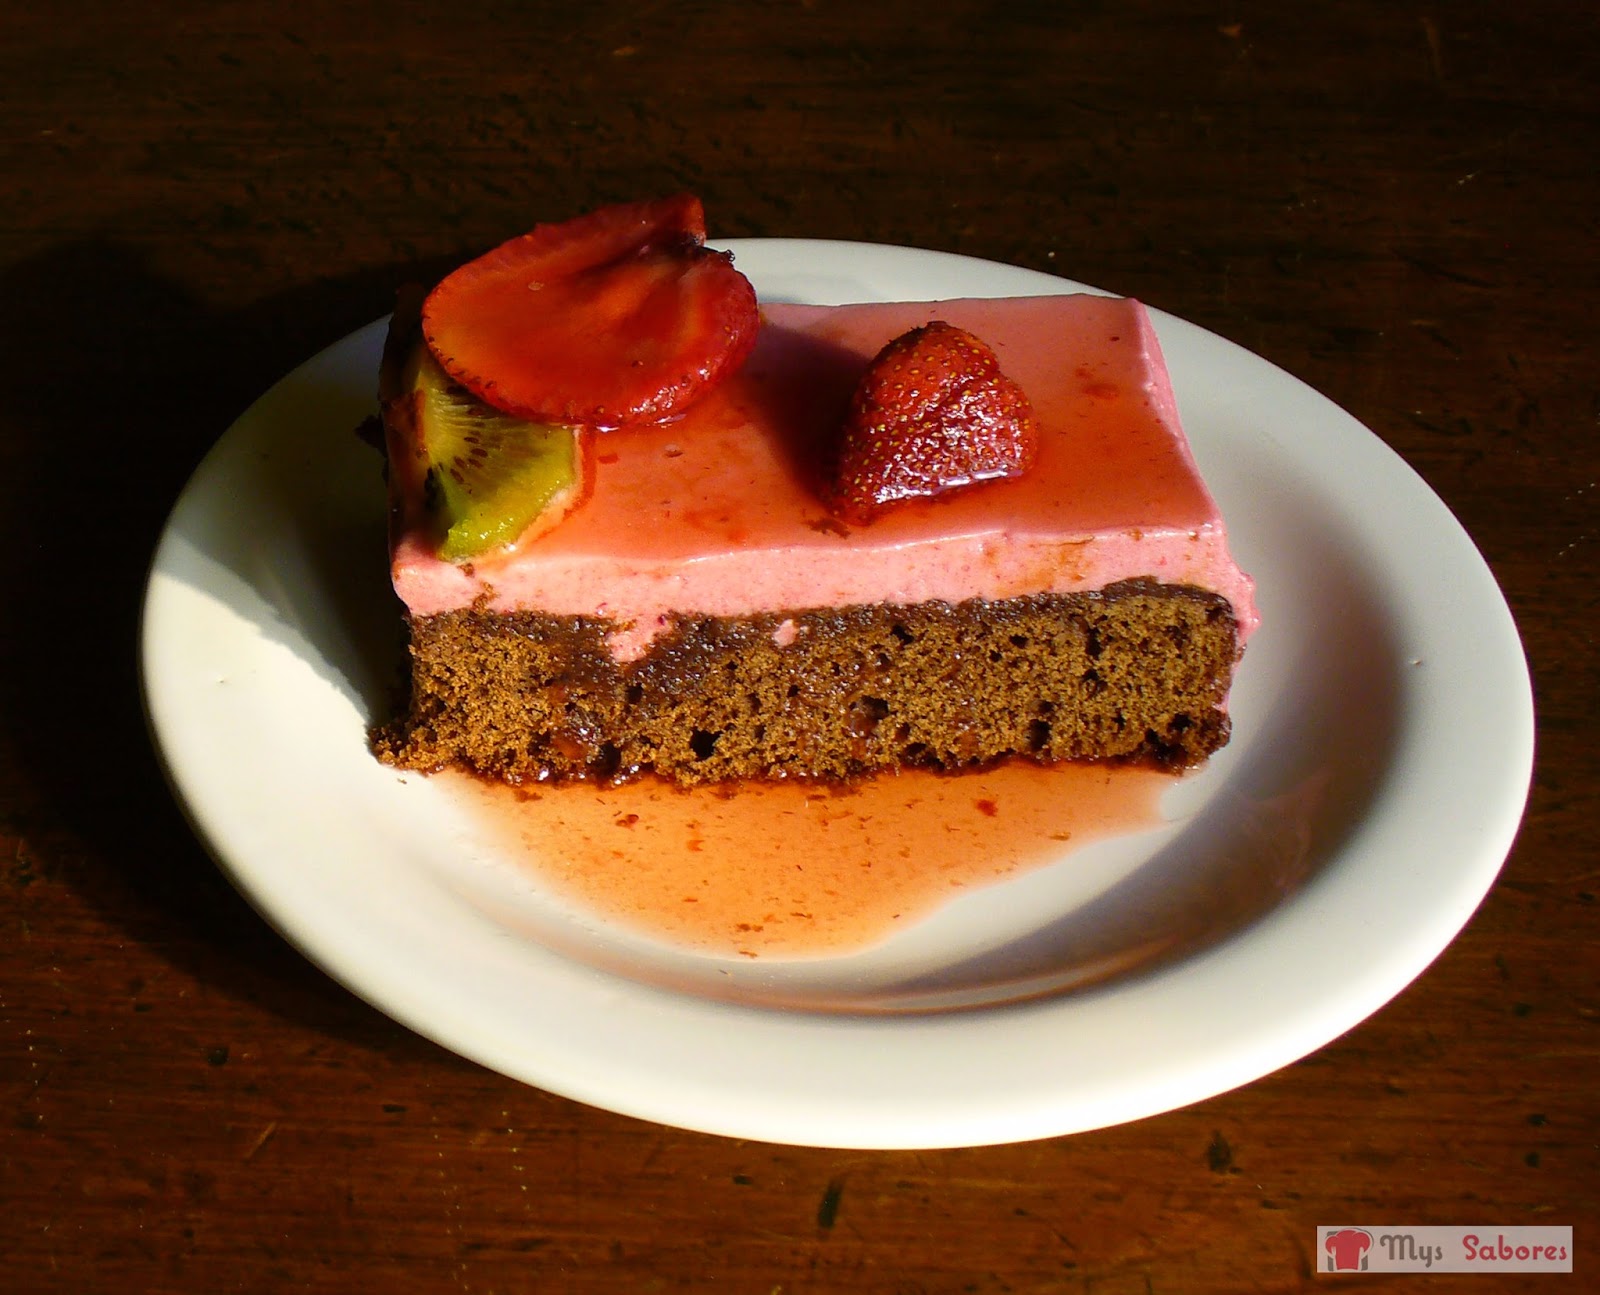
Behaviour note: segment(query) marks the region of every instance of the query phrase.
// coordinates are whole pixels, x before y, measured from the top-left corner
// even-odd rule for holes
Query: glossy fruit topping
[[[422,505],[432,525],[439,557],[455,562],[478,559],[549,530],[581,502],[587,490],[588,464],[584,429],[517,419],[484,403],[445,373],[421,341],[415,343],[396,381],[397,391],[384,403],[383,417],[391,429],[391,468],[418,482]]]
[[[704,215],[698,198],[682,195],[661,200],[611,206],[567,222],[537,227],[452,272],[428,296],[423,306],[422,329],[434,356],[453,379],[484,402],[518,418],[607,429],[670,418],[742,363],[754,343],[760,322],[754,289],[726,254],[704,248]]]
[[[971,333],[936,320],[891,341],[871,363],[856,387],[846,418],[834,472],[825,492],[830,508],[845,520],[867,524],[886,509],[916,498],[929,498],[987,481],[1017,476],[1027,471],[1037,456],[1038,436],[1031,407],[1023,390],[1003,374],[994,351]]]

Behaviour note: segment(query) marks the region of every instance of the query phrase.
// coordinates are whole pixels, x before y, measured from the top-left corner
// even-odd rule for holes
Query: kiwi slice
[[[439,557],[458,563],[513,545],[521,538],[547,530],[568,513],[581,498],[584,463],[577,428],[531,422],[500,412],[453,381],[437,362],[424,341],[414,345],[401,381],[403,390],[411,394],[418,451],[423,462],[422,494],[425,509],[435,523]]]

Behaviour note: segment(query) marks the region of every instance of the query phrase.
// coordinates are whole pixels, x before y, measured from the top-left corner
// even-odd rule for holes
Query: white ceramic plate
[[[304,953],[385,1012],[453,1050],[528,1083],[636,1117],[750,1139],[863,1148],[975,1145],[1070,1133],[1152,1115],[1249,1082],[1330,1042],[1416,978],[1470,917],[1504,862],[1526,802],[1533,750],[1531,688],[1520,643],[1503,598],[1475,548],[1438,498],[1368,430],[1293,377],[1205,331],[1159,313],[1155,318],[1196,455],[1228,521],[1240,563],[1256,577],[1264,619],[1233,694],[1234,743],[1168,798],[1168,824],[983,891],[869,953],[800,963],[728,961],[661,948],[562,909],[481,839],[442,784],[380,767],[367,753],[364,728],[385,703],[398,652],[398,608],[386,586],[378,463],[350,431],[371,408],[382,323],[345,338],[280,381],[221,438],[179,498],[153,562],[142,627],[145,698],[156,743],[197,832],[244,893]],[[1083,286],[1021,269],[917,250],[835,243],[755,240],[728,244],[765,299],[829,302],[1084,291]]]

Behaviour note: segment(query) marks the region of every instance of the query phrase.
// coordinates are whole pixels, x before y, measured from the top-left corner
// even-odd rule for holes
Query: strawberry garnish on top
[[[994,350],[972,334],[941,320],[893,339],[871,363],[858,384],[847,413],[834,473],[825,493],[831,510],[846,520],[864,524],[906,500],[934,497],[986,481],[1017,476],[1029,470],[1037,455],[1038,438],[1031,405],[1019,386],[1002,373]]]
[[[539,226],[450,273],[427,297],[422,310],[422,329],[432,353],[449,376],[489,405],[521,419],[609,428],[672,417],[741,363],[753,345],[760,324],[755,292],[728,255],[705,248],[704,213],[699,199],[684,195],[660,200],[611,206],[567,222]]]

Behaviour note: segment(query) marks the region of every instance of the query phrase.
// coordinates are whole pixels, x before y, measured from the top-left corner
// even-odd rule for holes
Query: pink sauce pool
[[[915,770],[842,788],[791,781],[684,790],[650,779],[615,788],[573,785],[527,791],[446,774],[498,844],[548,889],[606,922],[698,952],[719,955],[800,957],[843,954],[870,946],[915,923],[961,893],[1059,860],[1071,847],[1160,825],[1158,799],[1173,777],[1144,769],[1067,765],[1049,767],[1018,761],[954,777]]]

